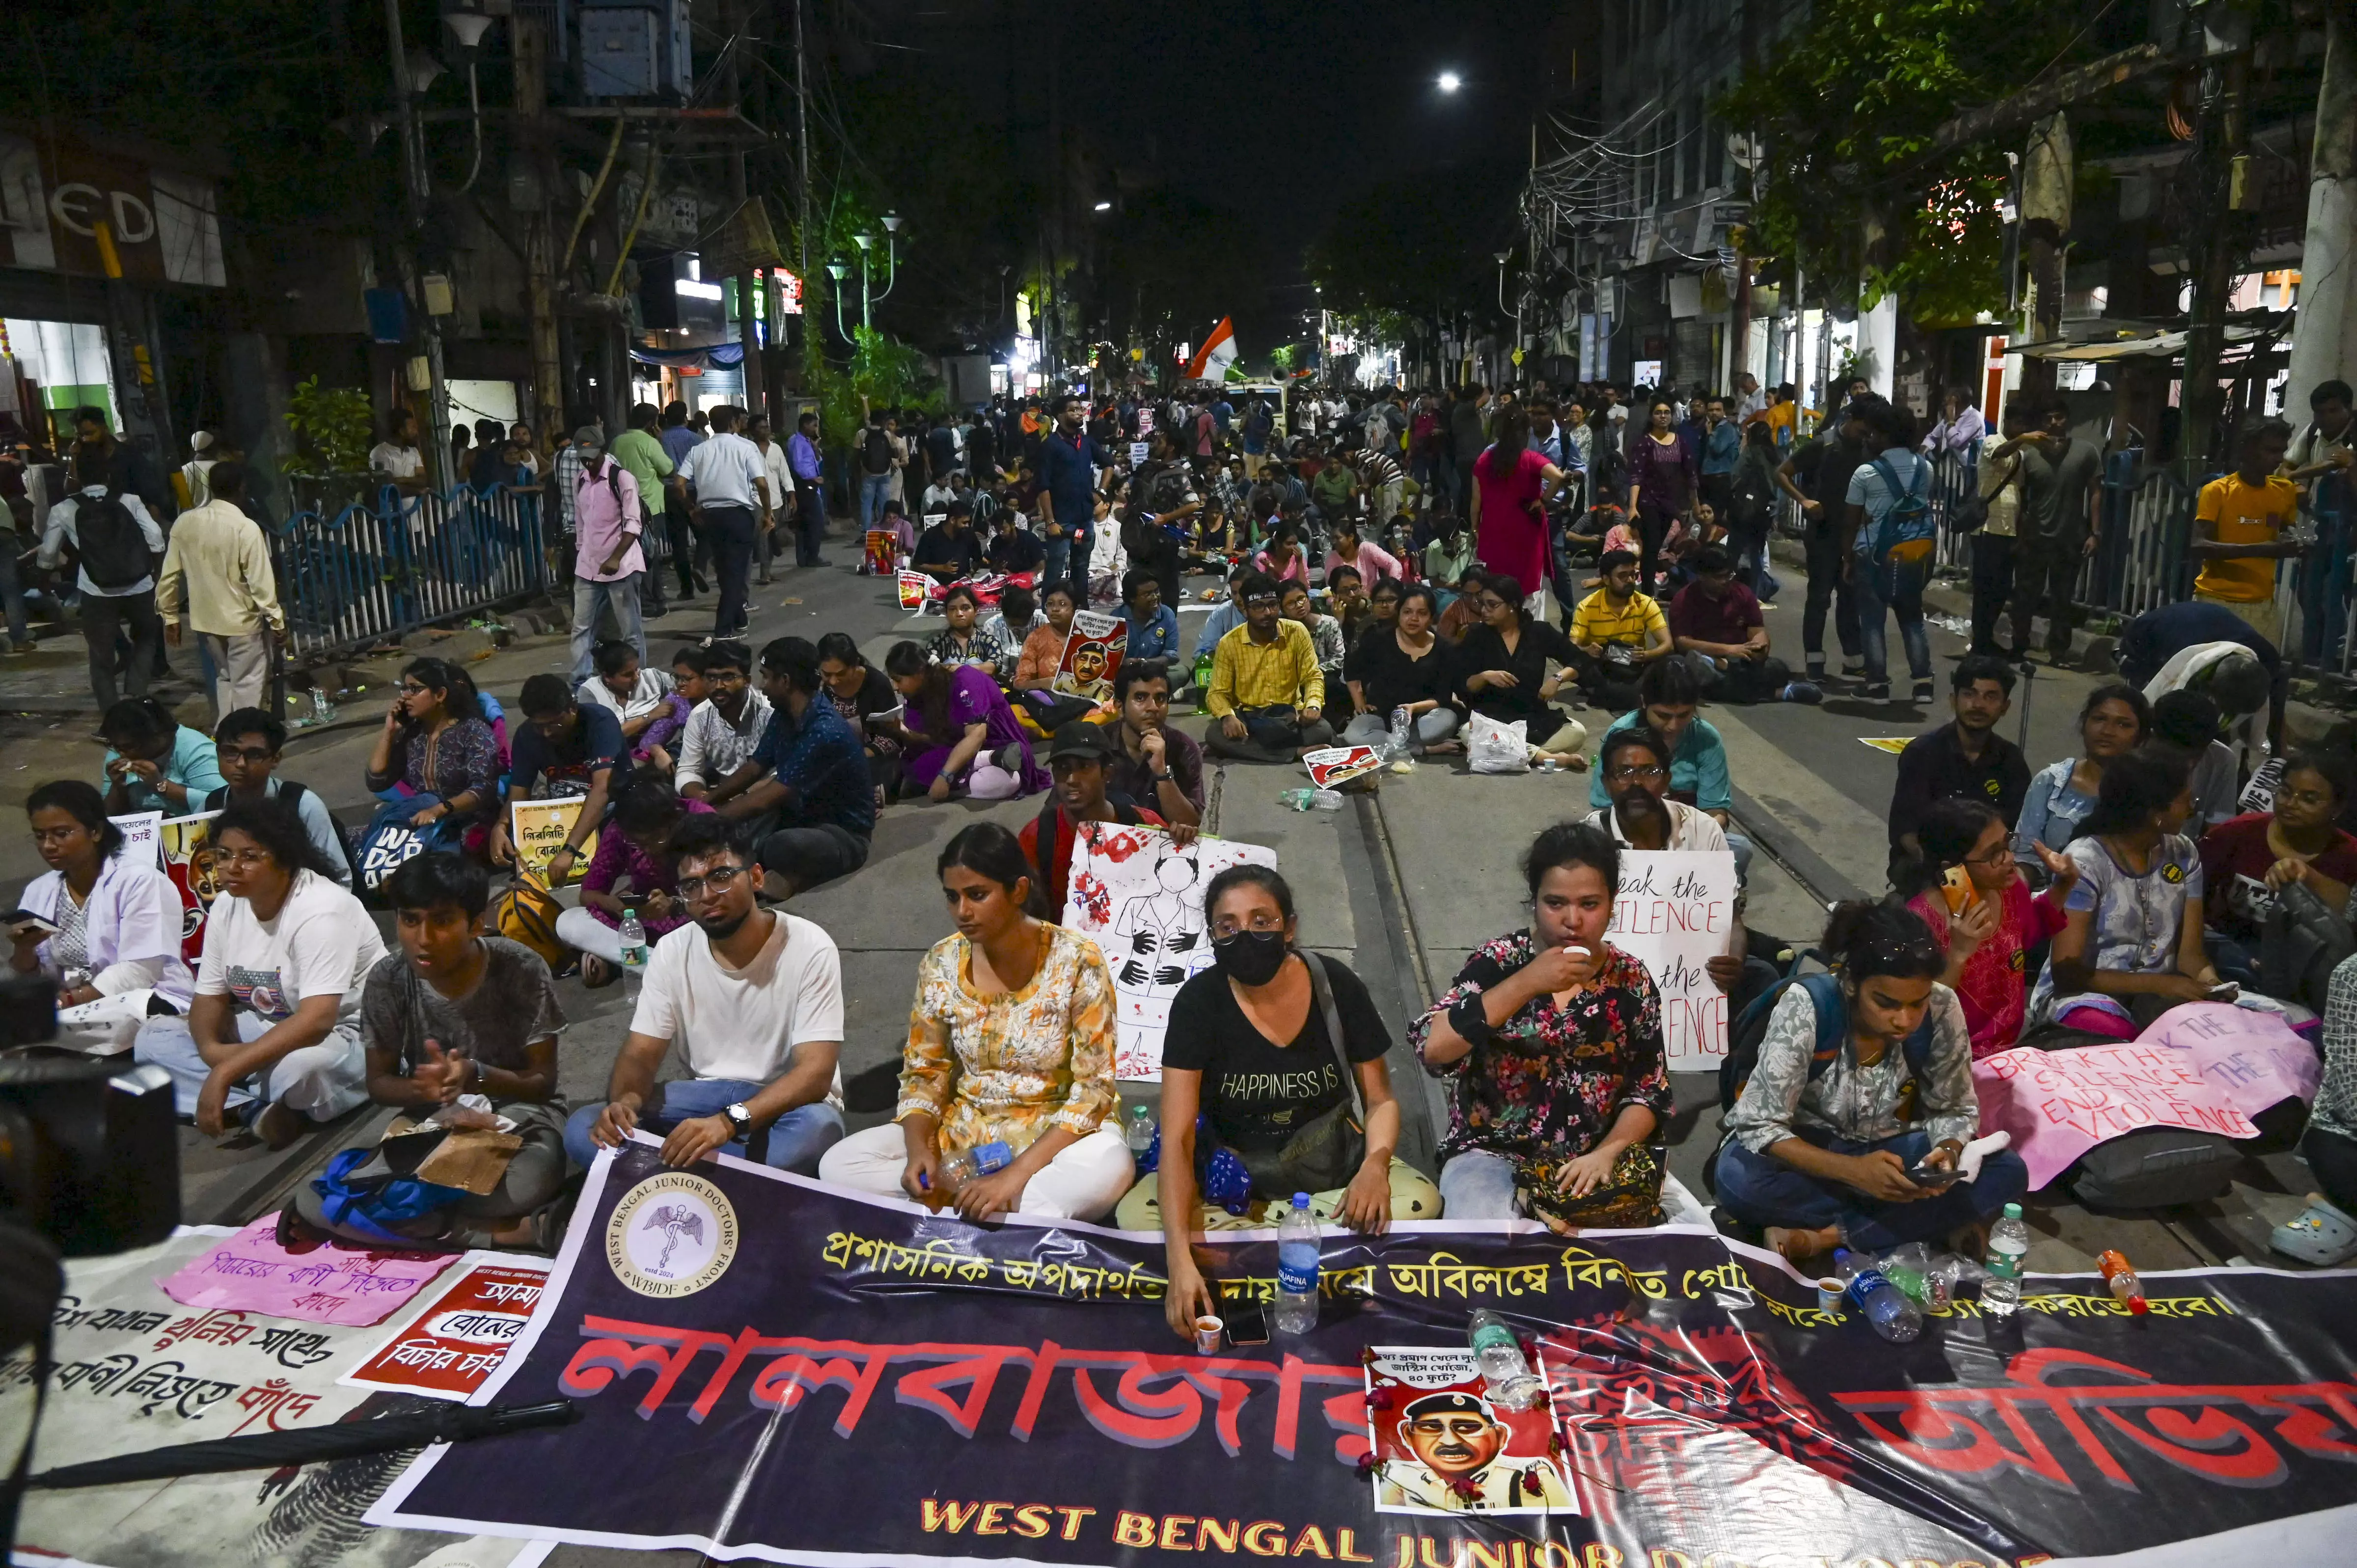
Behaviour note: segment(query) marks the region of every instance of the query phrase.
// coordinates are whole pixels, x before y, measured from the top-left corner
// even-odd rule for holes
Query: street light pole
[[[405,297],[418,309],[428,367],[429,472],[436,476],[437,488],[447,490],[457,484],[459,477],[450,472],[449,416],[439,324],[419,285],[414,242],[424,223],[427,177],[420,153],[421,131],[412,104],[417,87],[413,80],[403,35],[399,0],[385,0],[389,48],[395,87],[396,113],[404,167],[404,195],[406,227],[399,252]]]
[[[870,272],[869,265],[873,235],[862,231],[853,237],[861,252],[860,263],[862,280],[862,311],[863,331],[872,331],[872,300],[870,293]]]

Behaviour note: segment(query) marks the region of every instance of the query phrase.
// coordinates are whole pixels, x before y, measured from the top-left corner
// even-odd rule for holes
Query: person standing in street
[[[1855,403],[1845,409],[1833,430],[1818,435],[1796,449],[1776,469],[1776,482],[1801,508],[1806,522],[1805,542],[1808,587],[1803,622],[1803,641],[1807,680],[1821,685],[1825,679],[1824,621],[1831,607],[1843,656],[1841,674],[1856,678],[1866,671],[1855,591],[1845,575],[1841,544],[1849,478],[1857,467],[1867,460],[1866,408]],[[1795,480],[1803,476],[1808,480],[1806,490]]]
[[[108,482],[108,459],[103,454],[84,448],[74,456],[78,490],[50,509],[38,557],[41,569],[53,572],[60,563],[64,545],[72,543],[79,558],[77,581],[92,693],[101,711],[112,707],[120,694],[144,698],[161,644],[161,628],[156,611],[154,562],[167,548],[161,530],[137,493],[114,490]],[[118,630],[128,628],[132,649],[118,688],[116,645]]]
[[[2193,598],[2222,606],[2279,648],[2285,641],[2276,603],[2276,561],[2299,557],[2308,547],[2284,532],[2296,521],[2300,497],[2294,480],[2279,473],[2292,435],[2287,423],[2272,418],[2248,421],[2237,445],[2238,468],[2203,486],[2198,497],[2190,555],[2201,564],[2193,588]]]
[[[571,635],[573,678],[577,684],[597,672],[592,655],[603,607],[611,606],[619,638],[634,645],[642,661],[647,653],[640,611],[640,587],[646,568],[641,545],[645,514],[638,482],[627,467],[605,452],[601,435],[595,425],[585,424],[575,431],[572,446],[581,475],[574,504],[576,532],[576,575]]]
[[[156,605],[167,642],[181,643],[183,599],[188,621],[201,640],[215,672],[213,694],[216,716],[261,705],[268,679],[271,635],[284,639],[286,620],[276,598],[274,573],[267,541],[239,506],[246,483],[245,465],[232,461],[212,463],[207,478],[208,501],[181,513],[174,524],[157,585]]]
[[[1723,521],[1730,516],[1733,476],[1741,454],[1740,425],[1728,418],[1725,400],[1714,397],[1705,401],[1698,449],[1700,499],[1711,506],[1716,516]]]
[[[661,515],[681,584],[681,603],[692,601],[690,562],[693,547],[683,512],[675,518],[663,508],[668,480],[676,468],[658,435],[658,412],[651,403],[638,403],[630,410],[630,428],[615,438],[608,450],[635,480],[649,538]],[[656,618],[667,613],[660,572],[652,569],[651,563],[643,583],[644,615]]]
[[[2022,399],[2004,403],[2000,431],[1983,435],[1975,467],[1977,489],[1985,504],[1985,521],[1972,537],[1973,564],[1970,653],[1995,655],[2001,653],[1995,638],[1997,618],[2011,598],[2021,497],[2019,456],[1998,459],[1994,454],[2022,435],[2025,428]]]
[[[1448,427],[1455,478],[1454,502],[1463,515],[1477,517],[1473,502],[1473,465],[1489,443],[1482,412],[1491,397],[1486,388],[1477,383],[1459,390],[1448,412]]]
[[[706,643],[740,637],[749,629],[748,588],[758,516],[770,505],[765,461],[756,446],[735,432],[737,410],[723,405],[711,411],[712,436],[693,450],[680,470],[680,478],[696,488],[696,508],[713,552],[719,582],[714,632]]]
[[[1077,603],[1086,605],[1091,573],[1096,475],[1110,461],[1099,445],[1084,432],[1085,403],[1076,394],[1065,394],[1057,401],[1054,427],[1040,447],[1040,512],[1043,530],[1060,526],[1068,539],[1070,551],[1068,572]]]
[[[1992,462],[2021,457],[2021,503],[2017,526],[2014,594],[2011,608],[2015,658],[2026,657],[2030,646],[2032,619],[2042,607],[2049,618],[2047,647],[2055,663],[2068,657],[2071,649],[2072,596],[2083,564],[2099,544],[2096,502],[2103,455],[2091,442],[2072,435],[2069,406],[2057,395],[2036,410],[2037,431],[1999,446],[1988,456]],[[2272,569],[2264,599],[2273,600]],[[2205,559],[2198,539],[2192,550],[2196,558]]]
[[[676,477],[689,456],[706,437],[689,425],[685,403],[674,399],[662,408],[659,438],[675,475],[666,492],[666,525],[680,581],[682,602],[691,601],[694,590],[710,592],[711,547],[695,522],[693,496],[682,477]]]
[[[796,566],[810,568],[827,566],[823,552],[827,519],[824,499],[823,459],[819,446],[820,417],[814,411],[805,411],[798,417],[796,432],[786,442],[786,460],[794,492],[796,510]]]
[[[769,416],[755,413],[747,419],[747,434],[762,456],[768,501],[760,518],[756,553],[759,584],[769,586],[772,581],[770,564],[776,553],[777,529],[781,520],[780,514],[792,490],[791,473],[782,444],[774,439]]]
[[[859,444],[859,465],[858,515],[863,534],[871,528],[889,496],[897,470],[893,439],[887,428],[883,411],[869,409]]]

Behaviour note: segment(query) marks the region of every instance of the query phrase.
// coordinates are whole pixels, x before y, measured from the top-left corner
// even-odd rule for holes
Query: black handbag
[[[1298,1192],[1319,1193],[1347,1187],[1363,1164],[1366,1156],[1365,1111],[1354,1071],[1344,1047],[1342,1031],[1323,959],[1314,952],[1301,951],[1330,1047],[1340,1068],[1348,1098],[1299,1127],[1281,1149],[1257,1152],[1229,1149],[1250,1176],[1254,1197],[1285,1199]],[[1220,1145],[1208,1120],[1197,1147],[1198,1168]]]

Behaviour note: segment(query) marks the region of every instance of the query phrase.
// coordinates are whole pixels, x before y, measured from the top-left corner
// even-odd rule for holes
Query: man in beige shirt
[[[285,635],[285,620],[277,598],[270,549],[260,527],[239,508],[248,478],[244,464],[225,460],[214,465],[207,479],[211,499],[179,515],[173,526],[157,586],[156,604],[169,643],[180,643],[184,620],[196,630],[215,668],[214,695],[217,715],[261,704],[268,678],[270,634]]]

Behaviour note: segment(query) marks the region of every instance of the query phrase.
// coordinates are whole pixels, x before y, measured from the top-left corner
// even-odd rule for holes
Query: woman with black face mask
[[[1394,1157],[1401,1121],[1383,1058],[1392,1040],[1362,982],[1345,966],[1297,950],[1293,897],[1282,876],[1265,865],[1236,865],[1216,875],[1207,890],[1205,907],[1215,964],[1189,980],[1173,1000],[1165,1040],[1161,1100],[1163,1138],[1158,1170],[1131,1189],[1115,1212],[1120,1229],[1164,1230],[1169,1273],[1165,1316],[1182,1338],[1193,1339],[1196,1316],[1219,1312],[1217,1295],[1194,1262],[1189,1241],[1197,1231],[1266,1225],[1297,1191],[1311,1193],[1314,1217],[1372,1233],[1395,1219],[1434,1219],[1441,1213],[1437,1191],[1421,1173]]]

